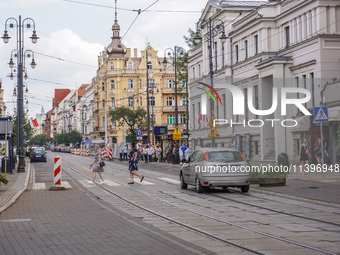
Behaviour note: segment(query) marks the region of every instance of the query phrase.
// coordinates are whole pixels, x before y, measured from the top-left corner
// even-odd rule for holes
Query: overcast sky
[[[32,69],[29,64],[32,60],[26,59],[29,80],[25,80],[29,90],[28,96],[30,116],[35,116],[44,105],[45,113],[52,108],[52,100],[55,88],[67,88],[74,89],[85,83],[89,83],[96,73],[98,55],[111,41],[112,32],[111,28],[114,22],[114,0],[78,0],[78,2],[107,6],[102,7],[60,0],[0,0],[0,34],[3,35],[6,19],[12,17],[18,19],[19,15],[23,18],[31,18],[35,21],[37,34],[41,38],[36,45],[32,44],[28,37],[32,34],[32,30],[25,30],[25,48],[33,50],[35,54],[36,68]],[[144,49],[147,41],[159,52],[159,56],[163,56],[165,48],[177,45],[187,47],[182,36],[187,34],[188,28],[195,28],[195,24],[200,17],[200,13],[206,4],[207,0],[118,0],[118,8],[133,10],[144,9],[154,3],[148,12],[141,13],[131,28],[123,39],[124,45],[129,48],[138,48],[138,52]],[[15,106],[16,97],[12,96],[16,80],[9,79],[10,69],[8,64],[12,50],[16,48],[16,30],[11,29],[8,33],[12,38],[8,44],[0,43],[0,74],[5,92],[5,98],[8,113],[12,113]],[[118,10],[118,20],[121,27],[121,36],[123,36],[136,17],[138,12],[123,10]],[[162,11],[175,11],[173,12],[160,12]]]

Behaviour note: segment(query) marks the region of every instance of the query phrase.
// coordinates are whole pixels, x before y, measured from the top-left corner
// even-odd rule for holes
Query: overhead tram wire
[[[64,58],[57,57],[42,53],[34,51],[35,54],[36,52],[36,54],[48,57],[59,60],[64,62],[68,62],[71,63],[85,66],[93,68],[97,68],[97,66],[94,66],[78,62],[70,60],[62,59]]]
[[[29,80],[33,80],[47,83],[54,84],[62,86],[65,86],[78,88],[78,87],[74,85],[66,84],[55,82],[48,81],[39,79],[33,78],[28,77]]]

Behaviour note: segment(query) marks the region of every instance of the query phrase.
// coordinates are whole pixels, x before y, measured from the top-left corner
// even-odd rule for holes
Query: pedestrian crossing
[[[181,181],[170,178],[164,177],[160,177],[162,178],[155,178],[158,180],[171,184],[179,185]],[[123,186],[123,185],[119,183],[112,180],[107,179],[106,178],[105,183],[101,184],[109,187],[119,187]],[[44,190],[48,189],[46,183],[33,183],[32,190]],[[157,185],[153,182],[148,181],[144,180],[143,182],[140,182],[139,178],[136,178],[134,182],[135,184],[140,185],[146,186],[150,186]],[[87,188],[95,187],[95,183],[89,183],[89,181],[84,179],[80,180],[77,181],[83,186]],[[62,181],[61,183],[61,187],[63,187],[66,189],[72,189],[72,186],[66,181]],[[126,182],[127,183],[131,180],[127,178]],[[99,182],[96,182],[96,184],[100,184]]]

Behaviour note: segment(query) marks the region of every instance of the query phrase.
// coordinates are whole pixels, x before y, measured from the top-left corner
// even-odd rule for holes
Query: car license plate
[[[35,157],[40,158],[42,156],[37,156]]]

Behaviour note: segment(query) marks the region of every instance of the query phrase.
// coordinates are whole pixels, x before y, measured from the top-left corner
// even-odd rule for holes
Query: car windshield
[[[218,151],[216,152],[209,152],[209,162],[236,162],[243,161],[243,159],[240,154],[239,152],[229,151]]]
[[[34,150],[34,154],[37,155],[44,155],[45,154],[43,150]]]

